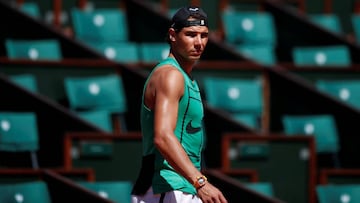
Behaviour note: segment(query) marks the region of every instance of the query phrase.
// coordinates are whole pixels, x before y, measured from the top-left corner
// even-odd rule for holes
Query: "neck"
[[[190,76],[191,76],[191,73],[193,68],[196,63],[196,61],[187,60],[183,58],[179,55],[172,53],[170,53],[169,56],[170,57],[176,58],[175,59],[179,64],[182,69]]]

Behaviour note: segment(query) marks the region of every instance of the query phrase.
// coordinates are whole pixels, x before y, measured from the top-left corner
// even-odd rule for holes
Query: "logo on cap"
[[[189,8],[190,11],[198,11],[200,9],[198,8]]]

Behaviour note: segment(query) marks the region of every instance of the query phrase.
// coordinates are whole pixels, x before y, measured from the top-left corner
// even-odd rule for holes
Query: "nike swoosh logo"
[[[201,131],[202,128],[200,127],[193,127],[192,124],[192,120],[187,124],[186,128],[186,132],[190,134],[194,134],[200,131]]]

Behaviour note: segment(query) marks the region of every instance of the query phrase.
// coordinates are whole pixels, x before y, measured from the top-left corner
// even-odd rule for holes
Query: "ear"
[[[174,29],[172,28],[170,28],[169,31],[169,40],[173,42],[174,40],[175,42],[175,35],[176,33]]]

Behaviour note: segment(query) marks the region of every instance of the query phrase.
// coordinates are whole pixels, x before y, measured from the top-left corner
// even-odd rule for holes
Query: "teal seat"
[[[29,203],[33,202],[40,203],[50,203],[52,202],[50,192],[46,184],[46,182],[40,181],[27,181],[29,182],[7,183],[1,183],[0,186],[0,202],[5,203],[24,203],[29,202]]]
[[[334,185],[330,184],[328,185],[317,185],[316,188],[316,192],[317,198],[319,203],[355,203],[360,202],[360,184],[348,184]]]
[[[19,75],[14,75],[10,76],[10,79],[17,84],[23,87],[32,92],[38,92],[37,82],[35,76],[31,74],[17,74]]]
[[[326,29],[329,31],[339,34],[343,34],[343,32],[339,17],[335,14],[333,13],[331,14],[309,14],[309,19],[317,25]]]
[[[17,59],[40,60],[49,60],[58,61],[62,59],[61,46],[56,39],[43,39],[39,40],[21,39],[5,39],[5,45],[7,53],[7,57],[11,59]]]
[[[328,94],[341,101],[346,103],[355,108],[360,109],[360,80],[320,80],[316,81],[316,87],[320,90]]]
[[[360,15],[358,14],[352,14],[351,17],[351,23],[353,30],[356,42],[359,43],[360,41]]]
[[[121,42],[128,41],[128,28],[126,16],[126,13],[122,10],[118,8],[114,9],[110,8],[100,8],[92,10],[82,10],[74,7],[71,11],[71,18],[73,26],[74,33],[76,38],[85,42]]]
[[[273,46],[265,45],[237,45],[236,44],[235,49],[244,55],[258,63],[265,65],[271,65],[269,66],[276,64],[276,58],[275,51]]]
[[[116,115],[120,117],[120,123],[123,130],[127,129],[126,128],[125,120],[124,115],[127,111],[127,105],[126,101],[125,90],[123,86],[122,79],[119,75],[113,74],[108,75],[103,75],[88,77],[66,77],[64,80],[65,89],[66,93],[69,103],[69,107],[76,112],[93,111],[108,111],[110,117]],[[88,120],[92,123],[92,118]]]
[[[67,77],[64,79],[65,87],[66,92],[69,100],[69,104],[72,109],[77,110],[90,110],[94,109],[101,110],[107,110],[115,112],[125,112],[127,109],[126,101],[125,92],[123,85],[121,76],[114,74],[110,74],[108,75],[103,75],[84,77]]]
[[[323,114],[325,115],[284,115],[282,119],[283,126],[284,128],[284,132],[288,135],[304,135],[315,136],[316,149],[318,153],[337,153],[340,147],[339,145],[339,141],[336,123],[332,115]]]
[[[157,63],[162,60],[168,57],[170,48],[168,44],[164,42],[165,43],[154,43],[148,42],[150,43],[143,43],[139,44],[140,60],[145,63]]]
[[[253,128],[258,128],[260,124],[260,119],[258,115],[253,113],[243,113],[239,112],[241,113],[232,113],[233,118]]]
[[[226,10],[221,13],[221,17],[224,31],[225,41],[231,44],[238,44],[261,45],[268,45],[275,46],[277,43],[277,35],[273,17],[270,13],[266,12],[246,11],[230,10]]]
[[[210,105],[216,108],[221,109],[229,113],[236,119],[247,124],[252,127],[259,127],[259,120],[261,116],[262,112],[263,104],[262,85],[260,80],[254,79],[239,79],[229,78],[213,77],[209,76],[204,78],[203,83],[206,102]]]
[[[339,67],[348,67],[352,64],[350,52],[347,47],[342,45],[334,45],[332,46],[322,46],[300,47],[295,47],[292,52],[293,60],[295,64],[300,67],[313,66]]]
[[[116,203],[122,203],[131,202],[131,192],[133,184],[129,181],[96,181],[94,182],[78,182],[80,185],[88,189],[97,193],[102,197],[111,200]]]
[[[274,197],[274,194],[273,187],[272,183],[266,182],[255,182],[253,183],[244,183],[244,185],[248,188],[260,193],[269,197]]]
[[[39,19],[41,18],[41,14],[40,9],[37,3],[35,2],[24,2],[18,5],[18,6],[21,11],[35,18]]]
[[[96,111],[83,111],[77,112],[79,116],[95,125],[96,125],[105,131],[109,132],[109,133],[113,131],[113,129],[111,117],[111,112],[110,112],[106,110],[98,110]]]
[[[37,120],[36,113],[32,112],[0,112],[0,151],[5,151],[14,153],[21,152],[30,152],[31,156],[31,162],[33,168],[38,168],[38,164],[36,152],[38,151],[39,147]]]
[[[140,61],[138,45],[136,43],[126,42],[89,42],[88,45],[89,45],[96,50],[102,54],[107,58],[118,62],[129,63],[136,63]]]

